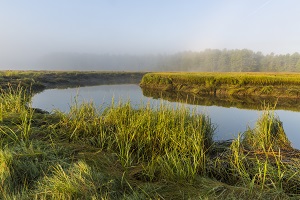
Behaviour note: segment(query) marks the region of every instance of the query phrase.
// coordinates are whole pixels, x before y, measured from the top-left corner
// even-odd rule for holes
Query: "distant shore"
[[[140,85],[143,88],[153,89],[161,91],[171,91],[182,92],[199,95],[230,96],[238,96],[242,97],[251,96],[269,97],[300,98],[300,73],[232,73],[234,72],[226,73],[203,72],[197,73],[177,72],[169,73],[148,73],[143,78]]]
[[[147,72],[135,72],[113,71],[14,71],[8,70],[6,71],[0,71],[0,86],[3,90],[8,87],[8,84],[14,86],[12,87],[20,85],[23,87],[29,88],[35,92],[43,91],[44,89],[61,88],[89,86],[105,84],[126,84],[130,83],[135,84],[139,84],[143,76]]]

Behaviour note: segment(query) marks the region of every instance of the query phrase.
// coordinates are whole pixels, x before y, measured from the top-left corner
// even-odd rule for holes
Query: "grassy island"
[[[164,91],[175,91],[189,93],[198,95],[205,94],[220,96],[250,96],[273,97],[298,98],[300,97],[300,73],[253,73],[255,72],[247,73],[236,73],[232,72],[228,73],[221,73],[203,72],[197,73],[175,72],[170,72],[168,73],[149,73],[144,76],[141,82],[141,87]]]

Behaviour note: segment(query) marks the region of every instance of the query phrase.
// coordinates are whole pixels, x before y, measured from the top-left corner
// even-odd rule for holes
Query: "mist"
[[[156,0],[144,2],[135,0],[125,1],[116,0],[112,1],[60,1],[56,0],[50,1],[27,0],[29,1],[13,0],[0,3],[0,70],[14,69],[23,70],[139,70],[154,71],[173,68],[163,68],[170,63],[175,64],[176,59],[170,62],[170,58],[184,52],[202,52],[208,49],[248,49],[268,55],[272,53],[279,54],[292,54],[299,51],[300,42],[299,38],[300,27],[296,25],[300,16],[299,8],[300,2],[293,0],[283,2],[272,0],[258,0],[237,2],[233,1],[195,1],[187,3],[177,0],[170,0],[162,1]]]

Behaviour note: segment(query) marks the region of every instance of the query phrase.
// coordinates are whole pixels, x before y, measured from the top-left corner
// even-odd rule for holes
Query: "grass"
[[[283,150],[287,150],[292,149],[290,142],[286,136],[281,122],[278,116],[275,115],[274,111],[266,110],[258,120],[254,129],[248,129],[245,133],[244,141],[245,145],[252,149],[256,151],[260,150],[264,151],[275,150],[277,151],[281,149]]]
[[[69,140],[75,141],[79,140],[91,143],[97,147],[117,152],[117,155],[123,167],[128,167],[141,164],[145,164],[146,171],[145,175],[152,179],[154,173],[160,173],[164,176],[161,170],[166,170],[166,167],[170,170],[170,177],[175,177],[184,179],[188,179],[192,177],[200,171],[205,171],[205,153],[212,144],[212,139],[214,128],[208,118],[203,115],[190,114],[189,110],[183,107],[175,109],[162,104],[160,108],[156,110],[151,109],[150,106],[144,106],[136,110],[131,107],[130,103],[121,103],[118,105],[113,105],[100,114],[95,109],[92,104],[83,104],[79,106],[75,105],[68,114],[59,113],[62,120],[57,125]],[[167,163],[160,160],[169,161],[167,166],[163,166]]]
[[[5,71],[0,71],[0,88],[7,89],[8,87],[7,82],[14,88],[16,88],[20,85],[25,88],[31,88],[35,92],[40,92],[45,89],[54,88],[62,88],[84,86],[90,86],[104,84],[110,84],[133,83],[138,84],[145,72],[121,72],[99,71],[20,71],[9,70]]]
[[[203,94],[241,96],[271,96],[282,97],[297,98],[299,97],[300,83],[300,73],[233,73],[235,72],[227,73],[216,73],[208,72],[194,73],[180,72],[168,73],[149,73],[143,76],[141,83],[141,86],[145,88],[155,88],[161,90],[183,91],[184,92],[196,94]]]
[[[134,109],[129,102],[121,102],[105,109],[95,107],[92,102],[73,105],[68,113],[58,111],[51,113],[39,113],[30,107],[30,97],[21,86],[18,90],[2,90],[1,94],[0,151],[0,199],[221,199],[296,199],[300,197],[299,184],[300,177],[299,172],[300,166],[299,151],[291,148],[284,132],[279,118],[270,111],[266,111],[258,120],[255,128],[250,129],[228,145],[222,145],[212,141],[215,128],[208,116],[196,113],[184,107],[172,107],[167,104],[161,104],[156,110],[147,105],[142,105],[138,108]]]

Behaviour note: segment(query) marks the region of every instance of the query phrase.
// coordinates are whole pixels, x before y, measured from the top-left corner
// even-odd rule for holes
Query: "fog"
[[[300,2],[296,0],[279,1],[273,0],[233,1],[192,1],[188,3],[178,0],[162,0],[145,1],[131,0],[127,1],[115,0],[91,1],[67,0],[62,1],[56,0],[48,1],[30,0],[26,1],[16,0],[0,1],[0,69],[45,70],[159,70],[162,65],[161,57],[187,51],[201,52],[207,49],[250,49],[254,51],[259,51],[266,55],[272,52],[276,54],[292,54],[299,51],[300,42],[299,38],[300,28],[297,24],[300,17],[299,7]]]

